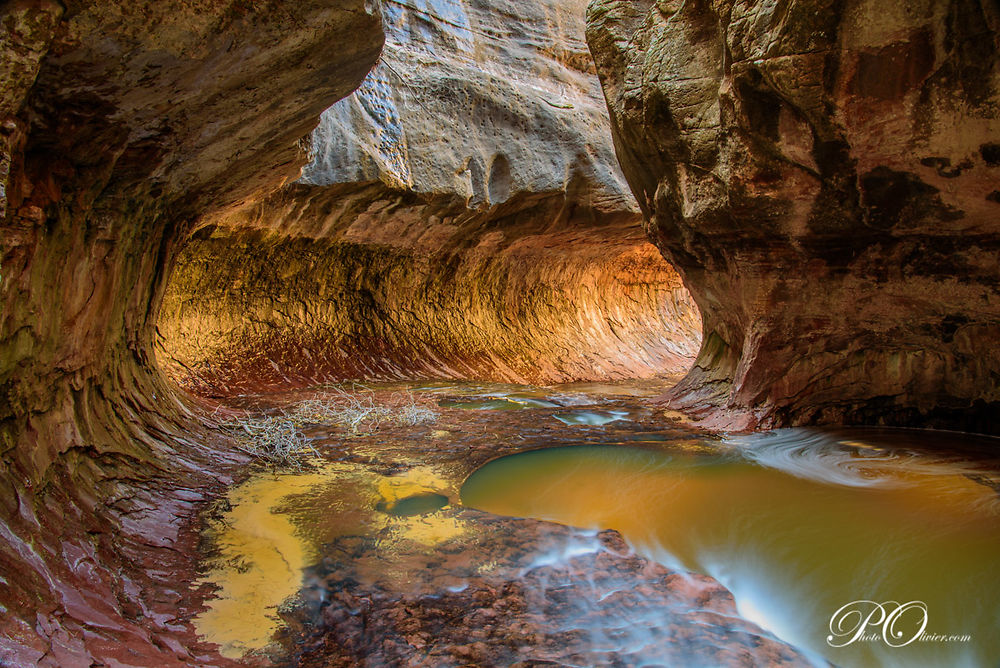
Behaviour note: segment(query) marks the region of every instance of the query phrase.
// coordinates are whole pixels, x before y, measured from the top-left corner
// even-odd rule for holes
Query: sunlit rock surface
[[[998,116],[998,13],[990,2],[878,1],[761,3],[702,0],[652,2],[594,0],[588,11],[588,38],[611,113],[617,151],[630,184],[648,218],[650,235],[683,276],[705,318],[705,338],[696,366],[673,394],[673,404],[727,426],[852,422],[942,426],[997,433],[1000,413],[1000,303],[997,253],[1000,242],[1000,120]]]
[[[210,440],[152,364],[156,317],[167,272],[195,217],[255,197],[295,177],[306,158],[297,142],[312,129],[324,108],[354,90],[377,59],[383,39],[378,11],[360,0],[281,2],[175,2],[12,0],[0,6],[0,198],[2,266],[0,270],[0,550],[0,663],[7,665],[212,665],[218,657],[195,641],[187,620],[198,605],[185,591],[192,576],[193,537],[179,531],[183,520],[214,481],[206,472]],[[210,466],[217,471],[227,466],[227,457],[216,452]]]
[[[559,193],[579,204],[604,211],[635,211],[635,204],[615,160],[608,129],[608,115],[584,37],[585,1],[523,3],[515,0],[419,0],[413,3],[385,3],[386,45],[379,64],[356,93],[325,112],[312,138],[314,160],[304,169],[302,182],[319,185],[379,180],[392,187],[423,193],[461,196],[472,209],[499,204],[526,193]]]
[[[358,91],[326,112],[311,139],[313,158],[298,183],[240,214],[213,218],[180,255],[159,322],[165,367],[185,386],[209,394],[337,378],[465,377],[526,382],[642,377],[687,370],[701,335],[699,315],[677,275],[644,237],[636,205],[619,171],[611,144],[607,112],[584,40],[584,1],[539,3],[436,2],[385,5],[387,42],[381,61]]]
[[[340,378],[381,379],[414,377],[479,378],[521,382],[547,382],[638,377],[686,370],[696,351],[699,317],[677,275],[645,239],[633,216],[606,216],[599,227],[577,221],[553,223],[564,203],[545,196],[532,196],[482,212],[469,212],[461,202],[427,201],[408,193],[390,192],[378,184],[321,187],[296,185],[241,217],[242,229],[217,230],[186,247],[166,298],[159,326],[167,352],[163,363],[187,388],[211,394]],[[299,229],[291,235],[266,228],[276,220]]]

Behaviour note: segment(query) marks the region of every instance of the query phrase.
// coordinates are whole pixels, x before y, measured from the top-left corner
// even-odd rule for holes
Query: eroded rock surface
[[[411,3],[385,3],[386,45],[380,62],[356,93],[326,111],[312,137],[313,160],[303,171],[302,182],[318,185],[378,180],[395,189],[461,197],[471,210],[497,205],[527,193],[547,193],[598,211],[634,211],[636,206],[614,158],[600,86],[584,38],[584,0],[535,2],[468,0],[421,0]]]
[[[165,365],[186,386],[207,394],[346,378],[460,377],[527,382],[640,377],[686,370],[700,334],[700,317],[674,271],[644,238],[635,204],[616,165],[598,82],[583,40],[585,2],[499,3],[451,1],[385,4],[387,45],[379,64],[356,93],[328,110],[311,139],[313,158],[299,182],[247,211],[211,219],[181,255],[160,319]]]
[[[217,657],[195,644],[186,620],[197,603],[185,597],[184,582],[191,577],[191,545],[180,531],[181,522],[216,480],[204,468],[226,468],[226,457],[208,451],[219,440],[208,438],[153,365],[153,337],[163,285],[176,252],[198,215],[235,205],[296,177],[305,156],[296,142],[311,130],[323,109],[355,88],[378,57],[382,41],[381,17],[361,0],[282,2],[54,2],[47,0],[15,0],[0,7],[2,89],[0,96],[0,207],[3,216],[0,342],[0,568],[5,582],[0,600],[0,663],[15,665],[211,665]]]
[[[574,216],[560,223],[561,211],[575,208],[549,196],[529,196],[482,211],[468,211],[459,199],[428,199],[371,183],[323,187],[298,184],[241,215],[239,227],[218,228],[191,243],[180,255],[180,265],[167,294],[159,325],[168,354],[162,356],[167,369],[185,386],[201,393],[224,394],[336,379],[473,378],[525,382],[629,378],[686,370],[696,350],[699,317],[678,277],[644,236],[633,215],[604,215],[598,225]],[[278,221],[294,230],[290,233],[268,227]]]
[[[1000,430],[1000,351],[995,344],[1000,332],[997,253],[1000,248],[1000,117],[999,15],[995,3],[910,1],[889,4],[868,0],[759,3],[724,0],[652,1],[594,0],[588,11],[588,37],[611,113],[616,148],[628,180],[647,218],[650,236],[681,273],[705,317],[705,337],[696,366],[671,396],[674,405],[712,418],[715,425],[747,427],[788,424],[854,422],[942,426],[995,433]]]
[[[280,474],[258,473],[217,500],[204,525],[210,568],[205,578],[220,585],[220,598],[198,622],[207,635],[240,652],[252,647],[284,666],[450,666],[801,665],[806,661],[797,650],[738,614],[733,595],[714,579],[665,567],[635,554],[616,531],[603,532],[473,510],[478,502],[465,489],[472,473],[497,457],[555,447],[595,446],[651,449],[686,462],[715,459],[730,446],[647,407],[644,401],[662,391],[666,382],[645,380],[611,385],[588,383],[544,388],[470,383],[390,383],[359,392],[355,402],[390,408],[414,402],[428,412],[417,425],[387,415],[351,426],[334,412],[315,409],[346,398],[331,386],[239,398],[224,403],[259,413],[295,415],[320,455],[309,467]],[[611,526],[617,494],[604,498],[595,485],[588,526]],[[561,419],[568,413],[619,416],[613,422],[566,425]],[[530,496],[531,483],[511,475],[508,491],[514,496]]]

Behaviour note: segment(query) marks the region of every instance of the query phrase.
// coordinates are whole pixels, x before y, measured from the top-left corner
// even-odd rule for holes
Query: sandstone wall
[[[385,3],[386,45],[380,62],[356,93],[326,111],[310,140],[312,156],[299,183],[243,213],[211,219],[181,255],[159,320],[163,365],[186,387],[213,394],[329,379],[441,377],[540,382],[637,377],[684,371],[692,361],[700,332],[700,317],[675,272],[643,237],[637,207],[616,164],[599,84],[584,42],[585,1],[489,2],[482,0]]]
[[[90,665],[94,656],[135,666],[201,663],[175,639],[190,630],[182,618],[192,602],[178,595],[185,558],[177,528],[200,494],[189,489],[206,487],[207,437],[154,366],[152,346],[163,285],[178,250],[199,215],[239,204],[296,177],[305,157],[297,141],[312,129],[324,108],[353,90],[377,59],[383,38],[379,13],[360,0],[308,0],[296,3],[192,0],[162,2],[14,0],[0,6],[0,73],[0,211],[2,215],[0,282],[0,567],[5,579],[0,599],[0,662],[15,665]]]
[[[650,236],[681,273],[705,319],[705,338],[696,366],[673,394],[673,405],[711,418],[720,427],[854,422],[941,426],[997,433],[1000,429],[1000,304],[998,258],[1000,247],[1000,107],[998,54],[1000,12],[994,2],[810,0],[771,3],[725,0],[650,1],[594,0],[588,11],[588,37],[610,111],[617,152],[631,187],[647,217]]]
[[[165,369],[186,387],[203,395],[255,391],[340,379],[457,378],[549,383],[582,379],[632,378],[686,370],[697,349],[699,316],[676,273],[645,238],[633,214],[603,216],[600,226],[559,213],[575,209],[547,195],[526,196],[476,213],[454,198],[429,200],[374,183],[331,186],[296,185],[271,198],[224,225],[205,229],[179,255],[179,266],[166,295],[159,324]],[[320,237],[283,234],[270,227],[276,222],[323,231]]]

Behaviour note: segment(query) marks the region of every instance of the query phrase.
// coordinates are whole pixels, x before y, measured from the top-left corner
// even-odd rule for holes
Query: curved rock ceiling
[[[326,111],[310,140],[312,158],[298,182],[236,214],[212,218],[180,254],[159,319],[163,365],[183,386],[209,395],[333,379],[468,378],[531,382],[628,378],[682,372],[690,366],[700,335],[700,317],[676,274],[644,236],[637,208],[617,165],[610,139],[607,111],[583,37],[585,2],[439,1],[385,4],[386,45],[378,65],[355,93]]]

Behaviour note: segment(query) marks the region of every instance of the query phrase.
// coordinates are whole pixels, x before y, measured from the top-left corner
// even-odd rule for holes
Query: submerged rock
[[[532,520],[501,518],[470,509],[445,511],[469,528],[430,552],[415,543],[411,550],[398,546],[390,558],[409,577],[372,578],[384,568],[377,542],[348,537],[329,544],[322,562],[307,574],[302,605],[285,615],[291,626],[301,631],[286,633],[283,643],[291,650],[288,665],[305,666],[396,665],[421,666],[502,665],[578,665],[601,666],[642,665],[812,665],[803,655],[738,616],[731,594],[711,578],[673,571],[634,555],[617,532],[585,533],[564,526]]]

